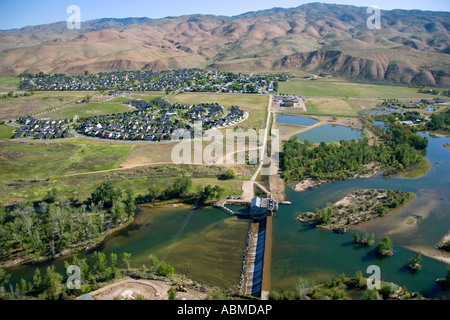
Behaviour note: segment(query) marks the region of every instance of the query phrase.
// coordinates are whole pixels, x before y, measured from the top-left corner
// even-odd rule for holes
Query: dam
[[[238,289],[243,294],[263,298],[268,295],[270,283],[270,263],[272,242],[272,217],[278,210],[278,202],[269,197],[263,199],[256,197],[250,202],[238,201],[229,201],[230,204],[239,205],[245,205],[250,208],[244,212],[234,212],[225,206],[228,202],[222,204],[223,209],[241,219],[249,219],[249,228],[247,238],[246,248],[243,255],[243,262],[241,275]]]

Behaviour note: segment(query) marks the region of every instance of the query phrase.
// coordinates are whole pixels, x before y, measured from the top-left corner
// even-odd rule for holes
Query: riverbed
[[[430,141],[426,158],[432,166],[427,174],[417,180],[398,177],[386,178],[380,175],[371,178],[351,180],[325,185],[297,193],[287,186],[285,199],[292,202],[292,206],[280,206],[277,216],[273,218],[273,240],[271,276],[271,289],[280,291],[288,289],[295,290],[296,279],[300,276],[310,278],[319,284],[342,273],[352,277],[357,271],[365,272],[369,266],[375,264],[381,267],[382,279],[405,286],[411,291],[418,291],[426,297],[450,299],[450,294],[441,290],[434,280],[445,276],[447,264],[424,256],[422,263],[423,269],[414,274],[403,267],[415,253],[411,250],[419,249],[441,254],[435,247],[444,235],[448,234],[450,229],[450,150],[444,147],[444,143],[450,143],[450,138],[434,138],[427,135]],[[219,209],[207,208],[195,210],[188,206],[182,205],[163,207],[153,207],[149,205],[140,205],[133,225],[109,237],[102,245],[78,256],[83,258],[98,250],[107,254],[127,252],[132,253],[131,266],[136,267],[149,264],[152,253],[173,265],[177,273],[184,274],[195,281],[223,288],[237,289],[239,281],[248,228],[248,221],[238,219]],[[340,235],[318,229],[295,221],[299,213],[315,210],[343,198],[346,194],[361,188],[399,189],[416,193],[416,199],[382,218],[353,227],[354,231],[366,230],[374,233],[377,241],[388,234],[394,245],[394,256],[381,259],[375,258],[374,247],[360,247],[352,244],[352,234]],[[64,261],[72,259],[68,257],[42,263],[8,270],[13,276],[13,283],[22,277],[30,280],[35,269],[54,264],[59,272],[64,273]],[[410,226],[406,223],[413,215],[418,222]]]

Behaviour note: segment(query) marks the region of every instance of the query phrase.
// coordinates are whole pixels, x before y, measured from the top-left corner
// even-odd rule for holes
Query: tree
[[[156,271],[156,272],[158,276],[173,277],[173,275],[175,271],[174,267],[163,261],[158,267]]]
[[[51,266],[47,267],[46,272],[43,283],[43,287],[46,292],[48,298],[50,299],[54,299],[54,300],[58,299],[63,291],[64,288],[62,284],[63,276],[55,271],[54,266]]]
[[[125,192],[125,198],[124,202],[125,206],[125,213],[130,217],[134,216],[136,208],[134,193],[135,192],[131,189],[126,189]]]
[[[224,175],[224,178],[227,179],[234,179],[238,176],[237,173],[236,169],[234,168],[229,168]]]
[[[4,207],[2,206],[0,206],[0,224],[2,224],[6,221],[7,217],[6,211]]]
[[[56,202],[58,193],[56,189],[54,188],[52,188],[52,189],[48,191],[46,197],[44,201],[46,201],[48,203],[54,203]]]
[[[122,202],[118,201],[116,201],[110,210],[112,222],[113,222],[115,226],[120,225],[124,222],[123,221],[127,219],[127,215],[125,211],[125,206]]]
[[[36,291],[41,291],[42,287],[42,279],[40,270],[37,267],[36,269],[33,276],[33,284]]]
[[[168,296],[168,299],[172,301],[175,300],[176,300],[177,292],[174,288],[170,288],[167,292]]]
[[[11,275],[6,273],[4,269],[0,268],[0,287],[2,287],[8,283],[11,277]]]
[[[301,300],[305,300],[309,299],[308,295],[311,294],[314,289],[315,282],[312,280],[301,277],[299,277],[297,281],[297,289],[299,293],[300,299]]]
[[[414,271],[417,271],[422,269],[422,267],[420,264],[420,263],[422,260],[421,254],[422,253],[418,252],[409,260],[409,262],[407,265],[408,268]]]
[[[92,274],[96,279],[105,277],[105,269],[106,271],[108,265],[107,261],[106,256],[104,253],[96,251],[92,255],[89,260],[90,270]]]
[[[161,186],[159,185],[153,184],[155,185],[150,185],[149,189],[148,187],[149,195],[149,200],[152,201],[159,199],[162,196],[163,192]]]
[[[373,290],[367,289],[361,297],[361,300],[382,300],[381,296],[380,295],[377,290]]]
[[[363,275],[361,271],[357,271],[355,275],[355,285],[360,288],[364,286]]]
[[[386,237],[381,240],[381,241],[377,243],[376,249],[376,253],[381,256],[389,256],[393,255],[393,246],[389,237]]]
[[[117,189],[115,189],[112,181],[104,181],[100,186],[95,189],[91,195],[91,202],[98,206],[99,203],[103,203],[104,208],[111,208],[115,202],[119,199],[121,195],[121,191]]]
[[[177,198],[182,198],[186,197],[189,189],[192,185],[192,181],[190,178],[186,177],[180,177],[174,182],[172,187],[169,191],[169,193],[172,197]]]
[[[120,263],[121,267],[126,269],[129,270],[130,268],[130,262],[131,254],[129,253],[125,253],[125,252],[120,255]]]

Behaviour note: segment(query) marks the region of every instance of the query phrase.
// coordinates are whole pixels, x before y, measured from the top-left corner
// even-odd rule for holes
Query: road
[[[261,172],[265,161],[260,161],[259,167],[253,176],[250,181],[244,181],[242,186],[243,194],[243,200],[250,202],[254,197],[254,188],[255,182],[257,178]],[[273,97],[271,94],[269,98],[267,117],[266,123],[265,134],[262,147],[259,148],[261,153],[260,159],[264,158],[263,156],[266,152],[267,148],[269,132],[270,120],[271,114],[272,116]]]

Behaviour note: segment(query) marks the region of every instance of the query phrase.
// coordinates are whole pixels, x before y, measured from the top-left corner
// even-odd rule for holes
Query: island
[[[399,190],[367,189],[362,189],[351,193],[333,205],[329,204],[324,208],[320,209],[313,213],[310,212],[302,213],[297,217],[297,221],[311,224],[315,227],[333,231],[337,233],[347,233],[349,227],[357,224],[375,219],[379,217],[384,217],[386,213],[410,201],[415,197],[414,193]]]

